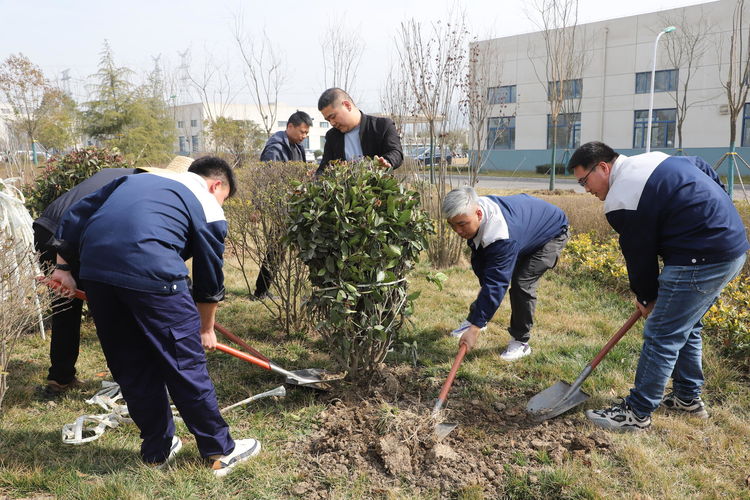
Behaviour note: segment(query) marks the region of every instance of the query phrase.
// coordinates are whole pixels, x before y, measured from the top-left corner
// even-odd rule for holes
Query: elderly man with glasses
[[[749,247],[745,227],[723,185],[713,169],[699,157],[669,156],[658,151],[629,157],[619,154],[602,142],[589,142],[576,150],[567,166],[587,191],[603,201],[607,220],[619,235],[620,246],[626,262],[631,289],[636,296],[636,305],[646,320],[643,334],[644,340],[633,387],[627,397],[610,408],[586,411],[587,417],[598,427],[617,430],[641,430],[650,427],[652,414],[659,406],[680,413],[707,419],[708,415],[700,395],[703,386],[701,320],[723,289],[742,269]],[[664,391],[670,376],[673,381],[671,392],[664,397]],[[663,270],[659,270],[659,258],[663,261]]]

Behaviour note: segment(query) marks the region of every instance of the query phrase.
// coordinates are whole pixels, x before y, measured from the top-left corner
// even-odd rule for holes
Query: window
[[[323,135],[323,137],[320,137],[320,150],[324,150],[326,141],[326,139]]]
[[[676,91],[678,80],[678,69],[672,69],[670,70],[664,70],[656,71],[654,75],[654,92],[659,92]],[[637,94],[650,93],[651,71],[636,73],[635,93]]]
[[[184,121],[177,121],[177,128],[181,129],[182,128],[184,127]]]
[[[327,129],[325,128],[329,128],[329,123],[326,121],[324,121],[319,123],[320,128]]]
[[[287,121],[278,121],[277,124],[278,128],[279,127],[285,128],[287,125]]]
[[[582,96],[582,79],[564,80],[562,90],[564,99],[581,98]],[[560,81],[555,82],[548,82],[548,100],[551,100],[552,96],[558,94],[560,89]]]
[[[302,145],[304,149],[308,149],[310,148],[309,143],[309,135],[308,137],[304,137],[306,138],[302,141]]]
[[[557,125],[555,130],[552,125],[552,116],[547,114],[547,149],[552,149],[553,137],[556,137],[556,148],[567,149],[573,149],[579,147],[580,143],[581,119],[581,113],[560,113],[557,118]]]
[[[488,87],[488,101],[490,105],[499,104],[516,103],[516,85],[508,85],[510,86]]]
[[[492,117],[488,119],[487,149],[504,149],[511,150],[515,149],[515,116],[508,117]]]
[[[676,123],[676,108],[668,109],[657,109],[653,111],[651,130],[651,148],[670,148],[674,146]],[[646,138],[646,133],[648,126],[648,110],[636,110],[634,116],[634,130],[633,149],[645,148]]]
[[[190,122],[190,126],[194,128],[197,128],[198,124],[197,120],[193,119]]]
[[[184,136],[179,136],[179,152],[182,153],[187,152],[187,144],[186,137]]]
[[[192,153],[198,153],[199,151],[199,138],[196,134],[191,137],[191,141]]]
[[[745,103],[743,110],[743,120],[742,137],[741,146],[746,147],[750,146],[750,103]]]

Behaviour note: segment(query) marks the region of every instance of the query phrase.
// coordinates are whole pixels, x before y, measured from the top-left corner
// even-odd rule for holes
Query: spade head
[[[286,383],[294,385],[298,385],[308,387],[324,391],[329,391],[333,387],[330,383],[344,378],[345,374],[330,374],[324,370],[315,368],[311,368],[307,369],[303,369],[290,372],[293,376],[286,377]]]
[[[570,393],[571,385],[563,381],[559,381],[547,389],[532,397],[527,405],[526,410],[534,420],[541,421],[555,417],[575,407],[587,400],[590,396],[579,389]]]

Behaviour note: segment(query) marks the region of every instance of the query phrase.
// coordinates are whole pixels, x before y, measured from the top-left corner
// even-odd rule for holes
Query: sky
[[[242,19],[247,34],[266,32],[285,60],[287,80],[278,100],[293,106],[315,106],[324,86],[320,40],[331,26],[341,26],[345,32],[359,32],[364,42],[363,54],[352,93],[362,109],[377,110],[380,92],[392,63],[397,60],[394,39],[401,22],[413,18],[426,23],[444,19],[454,2],[465,11],[471,33],[481,39],[514,35],[536,30],[527,7],[533,2],[521,0],[380,0],[365,2],[332,0],[299,2],[220,0],[123,0],[115,2],[108,0],[0,0],[0,59],[19,52],[41,67],[51,81],[60,81],[64,70],[68,70],[70,88],[77,99],[85,99],[98,63],[105,38],[110,43],[117,65],[133,69],[141,78],[154,67],[154,57],[158,57],[163,70],[175,74],[182,60],[179,54],[189,50],[191,72],[200,72],[206,58],[224,65],[234,88],[243,86],[242,66],[233,33],[236,19]],[[624,2],[579,0],[579,23],[595,21],[702,3],[698,0],[631,0]],[[250,95],[242,90],[234,101],[250,103]]]

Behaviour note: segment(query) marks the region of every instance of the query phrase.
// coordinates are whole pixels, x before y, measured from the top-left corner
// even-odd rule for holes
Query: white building
[[[580,76],[565,83],[566,91],[579,100],[578,111],[567,116],[571,128],[561,134],[563,144],[558,144],[557,162],[565,162],[574,148],[587,141],[600,140],[626,155],[644,152],[654,43],[658,33],[670,24],[676,26],[677,31],[662,36],[658,45],[652,127],[652,149],[672,153],[677,152],[675,88],[682,88],[687,68],[670,65],[665,38],[678,35],[682,25],[694,30],[704,22],[707,28],[705,52],[693,70],[687,95],[691,104],[685,115],[683,130],[683,153],[701,155],[710,163],[716,163],[729,149],[730,128],[726,94],[721,82],[726,76],[728,53],[727,47],[736,0],[722,0],[693,6],[579,25],[577,36],[583,41],[585,62]],[[488,82],[487,94],[496,104],[491,107],[487,122],[488,140],[482,148],[489,148],[485,168],[491,170],[533,170],[535,166],[551,162],[551,144],[550,107],[547,97],[549,83],[545,77],[546,52],[542,32],[479,41],[481,53],[488,54],[498,75],[495,85]],[[750,127],[750,107],[746,105],[738,119],[736,144],[741,155],[750,160]],[[748,11],[745,15],[745,34],[750,16]],[[566,127],[564,115],[559,126]]]
[[[235,104],[221,105],[214,103],[207,105],[200,103],[176,105],[174,111],[175,126],[177,130],[177,138],[174,150],[180,154],[195,154],[207,151],[206,137],[204,133],[205,122],[211,115],[214,119],[220,116],[237,120],[250,120],[262,127],[261,115],[257,106],[250,104]],[[310,129],[309,135],[304,142],[304,147],[312,151],[322,150],[325,143],[325,135],[329,128],[329,124],[315,107],[303,106],[299,107],[278,103],[276,117],[272,133],[282,130],[286,130],[287,121],[290,115],[297,111],[303,111],[309,114],[313,121],[313,125]]]

